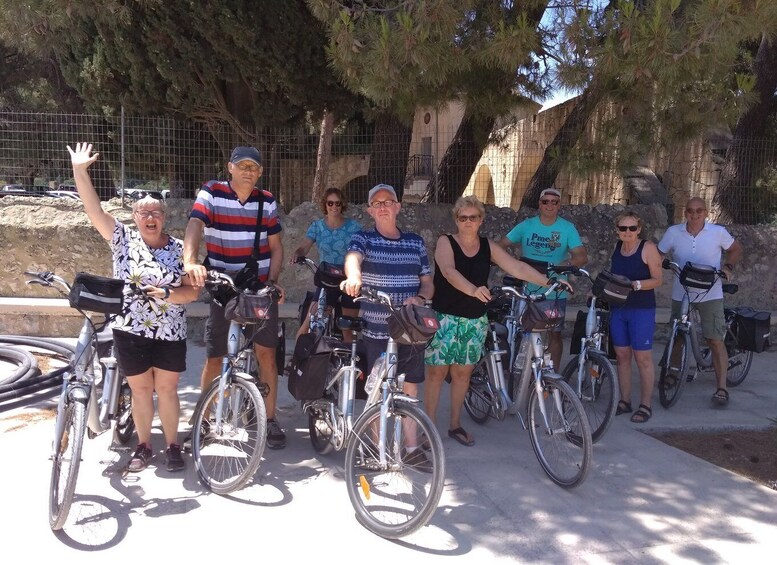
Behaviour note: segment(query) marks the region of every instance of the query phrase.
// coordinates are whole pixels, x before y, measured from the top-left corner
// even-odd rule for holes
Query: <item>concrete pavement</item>
[[[124,477],[122,469],[130,455],[110,451],[108,434],[86,441],[75,501],[65,530],[53,535],[47,524],[48,463],[53,404],[50,398],[39,398],[33,405],[1,413],[0,526],[5,556],[25,555],[48,562],[87,563],[101,558],[125,564],[163,557],[196,564],[212,558],[301,562],[346,560],[374,563],[402,562],[511,563],[772,563],[777,549],[777,493],[666,445],[640,432],[650,429],[764,427],[777,415],[777,393],[774,386],[777,351],[756,355],[751,373],[740,387],[731,390],[731,403],[724,409],[712,408],[709,399],[715,387],[711,373],[688,385],[677,405],[667,412],[654,397],[654,416],[647,425],[630,424],[626,416],[619,416],[603,440],[595,445],[593,467],[584,485],[569,492],[554,485],[539,468],[528,439],[515,417],[478,426],[464,415],[461,422],[476,438],[476,446],[464,447],[447,437],[447,390],[438,417],[447,461],[446,486],[438,509],[428,526],[403,540],[389,541],[376,537],[356,522],[343,482],[343,452],[318,457],[309,445],[306,419],[281,380],[278,416],[289,437],[286,450],[268,451],[253,484],[230,496],[216,496],[201,487],[189,456],[185,473],[173,474],[165,471],[161,429],[154,428],[155,458],[148,470]],[[196,398],[203,348],[191,345],[188,370],[181,381],[183,422],[187,421]],[[188,426],[182,422],[181,438]]]

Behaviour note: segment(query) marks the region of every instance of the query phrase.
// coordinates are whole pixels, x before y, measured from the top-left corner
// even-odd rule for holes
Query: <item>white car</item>
[[[78,200],[80,201],[81,199],[77,191],[65,190],[51,190],[46,192],[46,196],[50,196],[60,198],[68,198]]]

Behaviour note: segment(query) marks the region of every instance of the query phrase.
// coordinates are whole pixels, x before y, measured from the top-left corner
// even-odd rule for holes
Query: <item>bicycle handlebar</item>
[[[353,298],[355,302],[362,301],[366,301],[386,305],[390,310],[394,311],[394,307],[392,303],[391,298],[387,293],[370,288],[362,287],[361,292],[361,296]]]
[[[662,267],[663,269],[672,271],[674,275],[679,277],[682,269],[679,264],[666,258],[664,258],[662,262]],[[728,280],[728,277],[725,272],[710,265],[706,265],[714,270],[716,276],[726,280]]]
[[[236,292],[241,294],[249,291],[247,291],[235,286],[233,278],[228,274],[213,270],[209,270],[207,273],[206,283],[214,285],[223,285],[228,286]],[[274,284],[266,284],[263,288],[257,291],[252,291],[249,293],[259,296],[265,296],[270,295],[272,299],[279,297],[280,293]]]
[[[587,277],[590,281],[592,278],[589,271],[583,268],[570,265],[549,265],[547,269],[548,273],[563,274],[571,274],[577,276],[582,276]]]
[[[39,285],[50,287],[56,284],[64,288],[68,293],[71,289],[70,284],[60,277],[49,271],[38,272],[30,271],[24,271],[24,275],[35,277],[35,279],[26,281],[26,284],[41,284]]]
[[[299,265],[305,265],[311,272],[315,273],[318,267],[318,265],[311,259],[305,256],[301,255],[300,256],[296,256],[292,262],[292,264]]]
[[[521,292],[514,287],[510,286],[506,286],[496,287],[491,290],[492,295],[494,295],[494,299],[498,297],[499,294],[512,294],[518,298],[533,302],[540,302],[546,300],[549,295],[563,285],[558,280],[554,280],[553,284],[550,285],[546,291],[534,294],[525,294]]]

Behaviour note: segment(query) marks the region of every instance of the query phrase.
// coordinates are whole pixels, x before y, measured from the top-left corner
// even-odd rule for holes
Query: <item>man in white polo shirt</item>
[[[659,251],[665,255],[671,253],[673,260],[682,267],[688,261],[721,269],[731,281],[734,266],[741,260],[742,248],[725,227],[706,222],[708,212],[705,201],[695,196],[686,203],[685,210],[686,222],[672,226],[665,233],[658,245]],[[712,401],[720,405],[727,405],[729,398],[726,383],[728,356],[724,345],[725,329],[722,284],[719,279],[709,291],[690,291],[690,299],[700,315],[703,335],[711,349],[718,390],[713,394]],[[685,291],[679,281],[675,277],[672,293],[672,319],[679,318],[681,302]]]

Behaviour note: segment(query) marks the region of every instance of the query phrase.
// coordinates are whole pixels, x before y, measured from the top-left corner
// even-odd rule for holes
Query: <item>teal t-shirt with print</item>
[[[320,261],[325,261],[335,265],[343,265],[345,256],[353,234],[361,230],[361,225],[355,220],[350,218],[345,220],[344,224],[336,229],[332,229],[328,227],[324,219],[320,219],[313,222],[310,226],[306,234],[308,238],[315,242],[318,249]]]
[[[574,224],[559,216],[552,225],[544,225],[538,215],[525,220],[517,225],[507,234],[507,238],[513,243],[520,245],[522,256],[530,259],[547,262],[553,264],[560,264],[567,260],[571,249],[582,246],[582,241]],[[541,287],[531,284],[526,284],[527,292],[534,293]],[[566,293],[559,293],[560,298],[566,297]]]

